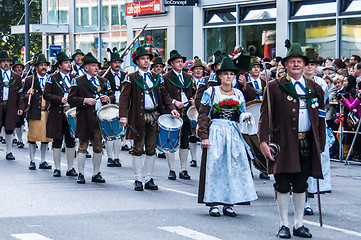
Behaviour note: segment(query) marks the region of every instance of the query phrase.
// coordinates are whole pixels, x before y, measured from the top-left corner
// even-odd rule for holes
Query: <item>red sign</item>
[[[161,0],[151,0],[149,1],[142,1],[138,2],[126,3],[125,6],[126,11],[125,14],[126,16],[139,15],[152,14],[157,13],[161,13]]]
[[[25,46],[23,46],[21,50],[21,54],[24,61],[25,59]]]

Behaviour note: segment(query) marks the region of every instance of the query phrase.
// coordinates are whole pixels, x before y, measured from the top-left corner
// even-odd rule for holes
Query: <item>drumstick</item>
[[[135,135],[139,137],[140,136],[137,130],[136,130],[128,124],[125,125],[135,134],[137,134]]]
[[[29,95],[29,96],[27,108],[26,107],[25,112],[28,112],[30,108],[31,104],[31,100],[32,94]],[[35,72],[33,75],[31,87],[30,89],[33,89],[35,80]]]

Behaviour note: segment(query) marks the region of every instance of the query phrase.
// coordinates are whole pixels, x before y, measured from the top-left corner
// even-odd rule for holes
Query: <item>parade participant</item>
[[[0,83],[2,87],[0,87],[0,93],[2,97],[0,99],[0,128],[4,127],[5,132],[6,150],[6,160],[16,160],[12,153],[13,133],[17,120],[23,113],[24,106],[21,98],[22,96],[22,83],[20,75],[13,71],[12,71],[10,67],[11,59],[8,52],[2,51],[0,53],[0,57],[1,79]]]
[[[180,161],[180,169],[179,178],[189,180],[190,178],[187,169],[187,164],[189,144],[189,137],[191,134],[191,123],[186,114],[189,107],[194,104],[194,99],[195,93],[193,85],[192,76],[182,71],[186,57],[182,56],[177,50],[172,50],[170,53],[170,57],[168,60],[168,64],[172,66],[172,70],[164,74],[163,73],[164,84],[165,88],[169,94],[172,100],[172,102],[180,113],[183,120],[183,125],[181,130],[180,143],[179,155]],[[167,158],[169,170],[168,180],[176,180],[176,175],[174,169],[174,163],[175,153],[167,153]]]
[[[252,87],[253,87],[256,92],[257,96],[256,99],[258,100],[262,100],[263,98],[263,91],[266,84],[265,83],[265,82],[260,79],[261,64],[257,59],[257,58],[253,56],[251,59],[252,68],[249,72],[247,83]]]
[[[139,70],[126,76],[119,101],[119,111],[120,123],[124,126],[129,123],[138,133],[138,135],[127,128],[127,139],[134,139],[134,147],[132,153],[132,161],[135,178],[134,191],[143,191],[142,174],[143,162],[145,170],[145,189],[154,190],[158,190],[158,186],[154,182],[152,177],[155,160],[155,151],[158,132],[158,127],[156,117],[165,110],[175,116],[179,117],[179,113],[176,111],[171,99],[163,86],[163,80],[160,74],[150,73],[150,61],[154,56],[143,47],[138,47],[133,58],[133,63],[138,65]],[[143,150],[145,146],[145,159],[143,160]]]
[[[311,48],[306,48],[305,51],[305,56],[309,58],[309,62],[306,66],[304,70],[304,78],[310,79],[314,81],[321,86],[324,93],[324,103],[328,97],[328,86],[324,79],[315,75],[316,71],[315,72],[318,62],[316,52]],[[329,147],[331,140],[328,133],[326,135],[326,142],[324,150],[321,154],[321,163],[322,169],[323,179],[319,180],[319,189],[321,193],[331,192],[331,179],[330,158]],[[311,204],[310,200],[313,198],[315,193],[317,193],[317,181],[314,177],[309,177],[308,182],[307,180],[308,185],[306,201],[304,208],[304,215],[313,215],[313,211],[310,204]]]
[[[199,84],[206,81],[204,77],[204,74],[205,68],[203,65],[202,60],[197,57],[198,58],[195,58],[193,62],[193,66],[191,68],[192,73],[192,77],[194,84],[197,88],[198,89]],[[190,166],[193,167],[197,167],[197,144],[200,140],[199,138],[193,135],[192,134],[189,138],[189,144],[191,157]]]
[[[282,60],[288,75],[279,80],[269,81],[268,88],[264,94],[264,98],[261,108],[261,114],[259,122],[259,130],[260,144],[263,155],[268,159],[268,173],[274,174],[275,182],[274,186],[276,193],[277,204],[280,217],[280,228],[277,234],[278,238],[291,238],[288,222],[288,213],[290,193],[291,189],[294,209],[294,222],[293,235],[306,238],[312,237],[309,229],[303,226],[304,205],[306,200],[307,180],[310,175],[316,178],[323,178],[322,173],[320,155],[323,152],[325,144],[325,135],[326,131],[324,118],[325,114],[323,92],[321,87],[311,80],[303,77],[303,71],[309,60],[304,56],[299,44],[295,43],[289,46],[286,57]],[[279,150],[278,155],[274,157],[275,150],[267,144],[270,139],[269,132],[273,133],[270,140],[279,145]],[[271,114],[270,118],[273,122],[269,123],[269,113]],[[268,106],[272,107],[270,112]]]
[[[70,133],[70,127],[64,112],[71,108],[68,102],[68,97],[71,81],[74,76],[70,75],[71,69],[71,58],[68,57],[65,52],[56,53],[56,65],[59,71],[51,76],[46,82],[44,90],[44,99],[50,103],[48,110],[48,118],[46,124],[46,136],[53,139],[52,148],[53,146],[53,159],[55,168],[53,174],[54,177],[61,177],[61,149],[64,138],[66,147],[65,151],[67,162],[67,169],[66,176],[78,176],[73,166],[75,153],[75,140]]]
[[[221,86],[209,87],[204,93],[201,102],[198,119],[199,125],[199,135],[202,141],[201,143],[204,149],[202,157],[201,170],[199,185],[198,203],[204,203],[210,207],[209,214],[212,216],[219,217],[220,213],[217,205],[223,205],[223,214],[227,216],[235,217],[236,213],[232,209],[233,205],[241,205],[249,204],[249,202],[257,199],[257,196],[248,162],[247,153],[251,154],[248,146],[242,136],[238,123],[240,118],[245,121],[251,118],[252,114],[246,112],[245,100],[242,93],[238,89],[232,88],[232,82],[235,76],[238,72],[234,66],[231,58],[225,57],[222,61],[220,68],[216,72],[218,77],[221,81]]]
[[[77,154],[78,166],[78,173],[77,183],[81,184],[85,184],[84,171],[87,147],[88,149],[89,139],[92,143],[93,149],[92,163],[93,161],[93,175],[91,180],[92,182],[105,183],[105,181],[101,175],[100,168],[102,157],[102,137],[96,113],[101,108],[102,104],[113,103],[115,102],[115,98],[110,86],[109,80],[97,76],[101,65],[93,55],[89,51],[82,59],[83,64],[82,67],[85,71],[85,75],[73,79],[68,98],[68,103],[73,106],[77,106],[76,113],[77,118],[75,126],[75,137],[79,139],[78,156]]]
[[[85,74],[83,67],[82,69],[83,64],[82,60],[81,60],[84,55],[84,53],[80,50],[82,49],[76,49],[73,55],[72,56],[73,63],[72,64],[73,68],[73,72],[70,74],[77,76],[75,77],[82,76]]]
[[[25,123],[24,120],[24,112],[22,115],[18,116],[18,119],[15,126],[15,132],[18,138],[17,143],[18,148],[22,148],[24,147],[23,138],[23,128]],[[13,60],[12,70],[18,74],[22,77],[24,72],[24,67],[23,63],[19,60],[17,56],[15,57],[14,55]],[[22,99],[21,102],[23,103]]]
[[[48,115],[47,110],[48,104],[43,97],[43,92],[45,85],[46,80],[51,77],[47,74],[47,69],[50,64],[47,60],[44,54],[39,53],[35,57],[33,61],[33,65],[35,70],[34,76],[30,76],[25,79],[24,90],[24,95],[23,96],[25,103],[31,103],[27,107],[26,117],[28,121],[28,133],[27,137],[29,146],[29,151],[30,161],[29,170],[36,170],[35,159],[36,141],[41,142],[40,151],[41,149],[41,161],[39,165],[39,169],[51,169],[52,167],[46,161],[46,153],[48,146],[48,142],[52,142],[52,139],[46,137],[46,123]]]
[[[119,69],[123,61],[120,57],[120,55],[115,47],[112,52],[109,48],[107,50],[110,54],[110,60],[108,61],[109,67],[109,71],[105,70],[100,72],[99,76],[103,76],[110,82],[111,89],[115,96],[115,103],[119,106],[119,99],[121,91],[124,78],[127,74]],[[106,141],[105,145],[108,158],[107,167],[120,167],[122,166],[120,161],[119,156],[121,145],[123,138],[125,142],[125,136],[121,139],[118,139],[110,141]],[[131,149],[127,146],[126,146],[128,151]]]

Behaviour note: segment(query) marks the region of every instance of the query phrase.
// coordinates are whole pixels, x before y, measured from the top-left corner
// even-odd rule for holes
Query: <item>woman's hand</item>
[[[246,115],[245,116],[243,121],[247,121],[251,119],[253,115],[250,113],[249,113]]]

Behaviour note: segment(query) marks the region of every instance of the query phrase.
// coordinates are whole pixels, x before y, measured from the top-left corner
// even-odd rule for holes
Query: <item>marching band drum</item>
[[[125,135],[126,129],[120,124],[119,119],[119,109],[118,105],[114,104],[108,104],[103,106],[98,110],[97,114],[99,122],[99,124],[103,138],[108,141],[119,139]]]
[[[197,123],[198,116],[198,112],[195,106],[191,106],[188,110],[187,113],[187,117],[190,119],[191,123],[191,128],[193,136],[198,137],[197,135],[197,131],[198,121]]]
[[[181,128],[183,124],[183,120],[180,118],[178,119],[174,117],[170,114],[165,114],[158,117],[158,125],[159,131],[157,141],[157,148],[159,151],[172,153],[177,151],[180,145],[180,134]]]
[[[68,123],[70,127],[69,130],[70,128],[70,133],[73,138],[75,138],[75,130],[76,114],[76,107],[72,107],[74,108],[71,108],[65,112],[65,114],[67,118]]]

